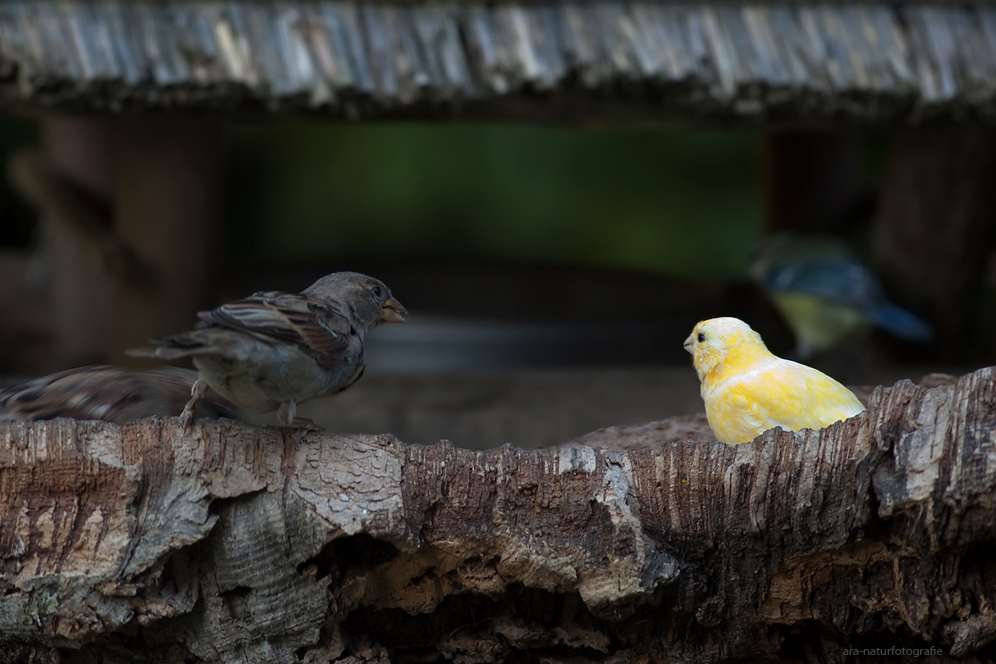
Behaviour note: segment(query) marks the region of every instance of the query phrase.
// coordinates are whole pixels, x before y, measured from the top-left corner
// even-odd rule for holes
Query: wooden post
[[[943,359],[957,361],[966,359],[972,351],[970,341],[976,308],[976,300],[996,212],[996,133],[988,129],[912,129],[897,133],[892,144],[874,232],[874,258],[876,267],[890,294],[897,302],[928,319],[938,332],[938,352]]]
[[[115,284],[112,303],[113,327],[111,334],[112,359],[116,363],[133,366],[149,366],[147,362],[124,356],[125,349],[143,344],[151,337],[180,331],[192,325],[196,312],[212,303],[217,279],[218,251],[222,218],[222,135],[220,123],[207,118],[141,115],[120,118],[117,122],[116,230],[120,240],[152,269],[154,281],[149,285],[122,282]]]
[[[46,245],[50,274],[50,329],[53,341],[52,369],[96,362],[106,362],[109,352],[109,321],[111,280],[87,255],[85,250],[76,239],[54,220],[50,219],[46,231]],[[44,119],[43,130],[46,153],[54,171],[64,176],[96,199],[110,200],[113,189],[112,131],[110,121],[102,116],[79,117],[54,115]]]

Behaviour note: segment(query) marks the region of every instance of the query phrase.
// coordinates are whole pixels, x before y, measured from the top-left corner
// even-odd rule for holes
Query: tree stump
[[[0,607],[0,661],[144,662],[719,662],[737,658],[797,661],[862,661],[852,649],[920,649],[932,661],[996,657],[996,558],[996,368],[962,377],[956,384],[929,389],[904,381],[871,394],[868,412],[820,431],[771,431],[744,445],[653,439],[654,426],[641,429],[651,446],[628,450],[570,444],[541,450],[501,449],[475,453],[446,444],[413,447],[386,434],[349,436],[249,425],[227,420],[199,422],[185,435],[174,418],[144,420],[127,426],[67,420],[0,423],[0,553],[4,559]]]

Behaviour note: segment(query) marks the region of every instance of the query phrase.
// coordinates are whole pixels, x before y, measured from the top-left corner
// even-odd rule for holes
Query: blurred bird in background
[[[935,337],[932,327],[912,314],[887,300],[880,282],[849,246],[837,237],[825,235],[803,237],[785,233],[769,237],[756,252],[749,269],[750,276],[769,297],[783,316],[796,337],[798,358],[805,359],[835,346],[857,330],[875,325],[904,340],[928,343]]]
[[[865,409],[856,396],[836,380],[813,368],[774,356],[766,347],[759,334],[742,321],[731,316],[700,321],[684,343],[684,348],[693,355],[693,363],[701,383],[700,393],[705,404],[707,419],[718,440],[731,445],[750,441],[765,431],[776,427],[792,431],[803,429],[819,429],[861,413]]]
[[[0,390],[0,420],[26,419],[33,420],[46,420],[65,417],[81,420],[102,420],[119,424],[154,416],[175,416],[189,398],[197,373],[187,369],[165,367],[143,372],[103,365],[82,367],[46,376]],[[202,414],[210,418],[235,417],[231,404],[212,393],[205,396]]]
[[[182,425],[188,429],[194,420],[196,405],[210,389],[243,408],[261,412],[278,411],[278,420],[286,426],[315,427],[311,421],[297,416],[297,404],[345,390],[361,377],[365,369],[364,341],[367,330],[383,322],[404,322],[407,311],[392,295],[387,286],[378,280],[355,272],[335,272],[320,279],[300,293],[265,291],[199,314],[194,330],[152,341],[152,345],[128,351],[130,355],[168,360],[191,358],[200,375],[191,389],[191,397],[180,414]]]

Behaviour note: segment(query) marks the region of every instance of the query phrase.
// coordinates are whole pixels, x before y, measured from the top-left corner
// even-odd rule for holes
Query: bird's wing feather
[[[707,405],[711,422],[721,440],[741,442],[752,439],[766,430],[778,427],[794,431],[802,429],[820,429],[859,413],[865,408],[847,388],[823,373],[801,364],[775,357],[762,368],[729,378],[718,387]]]
[[[126,422],[155,415],[165,416],[178,414],[190,395],[191,386],[198,376],[195,372],[174,367],[166,367],[144,373],[111,366],[87,366],[43,377],[0,391],[0,419],[21,419],[44,420],[65,417],[83,420],[103,420],[122,424]],[[233,413],[229,405],[212,393],[205,398],[202,413],[210,417],[231,417]]]
[[[42,420],[60,417],[70,417],[78,419],[103,419],[111,407],[126,408],[132,401],[141,400],[142,382],[125,370],[107,366],[96,366],[66,371],[39,378],[4,390],[0,394],[0,419],[31,419]]]
[[[818,429],[860,413],[864,407],[847,388],[823,373],[804,365],[780,358],[772,367],[753,375],[748,374],[745,380],[732,389],[750,401],[750,409],[758,419],[762,420],[768,429],[778,425],[791,430],[798,430],[803,428]]]
[[[355,333],[346,313],[331,304],[304,295],[276,292],[259,292],[248,298],[223,305],[213,310],[200,313],[197,328],[222,327],[250,334],[265,341],[275,341],[292,345],[313,356],[323,365],[336,364],[348,350],[350,338]]]
[[[803,293],[831,302],[850,306],[867,312],[885,299],[878,279],[864,265],[857,261],[815,259],[805,263],[799,262],[773,267],[769,272],[766,282],[767,288],[773,292],[788,291]]]

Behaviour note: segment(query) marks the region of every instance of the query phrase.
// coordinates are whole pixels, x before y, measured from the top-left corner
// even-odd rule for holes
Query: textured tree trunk
[[[0,661],[183,662],[703,662],[763,658],[815,661],[863,661],[844,648],[932,649],[938,662],[969,654],[983,660],[996,656],[996,557],[996,369],[984,369],[948,386],[927,389],[904,382],[874,392],[867,413],[819,432],[772,431],[745,445],[671,441],[668,426],[638,428],[646,448],[627,450],[571,444],[540,450],[466,451],[444,444],[423,447],[404,444],[389,435],[347,436],[208,421],[183,434],[174,418],[146,420],[127,426],[70,421],[0,423],[0,553],[4,565],[0,601]],[[585,442],[610,443],[621,431],[586,437]]]

